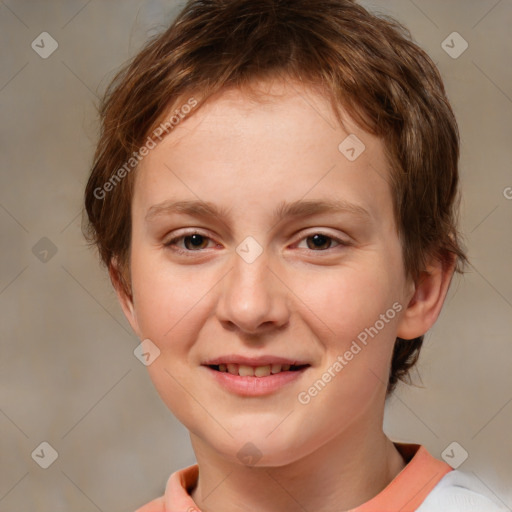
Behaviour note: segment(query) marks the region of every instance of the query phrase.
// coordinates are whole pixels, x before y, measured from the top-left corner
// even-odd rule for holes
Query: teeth
[[[232,363],[227,364],[219,364],[218,367],[220,372],[227,372],[233,375],[263,377],[279,373],[282,371],[290,371],[290,364],[276,364],[254,367],[246,365],[240,365]]]
[[[254,376],[254,370],[252,367],[243,365],[240,365],[238,369],[238,372],[239,376]]]
[[[238,365],[232,363],[228,363],[230,364],[227,364],[227,369],[229,373],[234,375],[238,375]]]
[[[271,372],[272,374],[279,373],[281,370],[281,365],[279,364],[272,364],[271,368]]]
[[[254,370],[254,374],[256,377],[260,377],[269,376],[271,373],[271,366],[269,365],[265,366],[256,367]]]

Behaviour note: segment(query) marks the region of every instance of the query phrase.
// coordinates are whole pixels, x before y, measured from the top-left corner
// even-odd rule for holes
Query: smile
[[[300,366],[285,364],[276,364],[254,367],[230,363],[229,364],[209,365],[203,366],[217,384],[226,390],[234,394],[246,397],[254,397],[268,395],[284,388],[289,384],[299,379],[310,368],[309,364]]]
[[[275,364],[254,367],[246,365],[231,363],[226,364],[209,365],[210,368],[223,373],[227,373],[244,377],[250,376],[259,377],[257,378],[266,377],[283,372],[293,371],[297,371],[310,365],[306,365]]]

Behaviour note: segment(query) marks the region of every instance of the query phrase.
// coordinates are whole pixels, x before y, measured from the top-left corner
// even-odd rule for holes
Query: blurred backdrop
[[[184,4],[169,0],[1,0],[0,5],[0,169],[0,223],[2,247],[0,265],[0,508],[1,512],[42,511],[130,511],[162,493],[169,473],[195,462],[186,431],[161,402],[143,366],[133,353],[139,342],[123,316],[105,272],[99,266],[96,253],[85,245],[81,232],[82,199],[98,132],[96,107],[103,90],[122,64],[135,54],[148,37],[166,28]],[[401,386],[387,405],[385,430],[393,440],[422,443],[438,458],[454,441],[459,469],[474,473],[500,501],[512,508],[512,387],[511,372],[512,346],[512,31],[512,2],[508,0],[383,0],[362,2],[365,7],[400,19],[440,68],[461,129],[462,226],[472,265],[464,277],[455,277],[441,317],[427,337],[415,378],[418,387]]]

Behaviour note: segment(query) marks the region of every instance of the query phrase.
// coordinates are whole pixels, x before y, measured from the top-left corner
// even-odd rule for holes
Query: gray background
[[[0,0],[0,157],[1,165],[0,220],[2,246],[0,284],[1,337],[0,374],[0,510],[4,512],[35,511],[130,511],[162,493],[169,473],[195,462],[186,431],[161,402],[143,366],[132,354],[138,342],[125,320],[94,251],[86,247],[80,232],[82,199],[98,129],[95,107],[98,97],[121,64],[138,50],[148,36],[165,28],[183,4],[160,0],[134,1],[66,1]],[[427,336],[416,379],[423,387],[401,387],[388,404],[384,429],[393,440],[423,443],[437,458],[455,440],[470,454],[460,469],[472,472],[506,505],[512,508],[512,388],[511,384],[512,328],[512,200],[511,145],[512,85],[512,0],[398,0],[363,2],[370,9],[393,15],[409,27],[417,41],[439,65],[460,125],[462,144],[461,170],[463,191],[462,226],[473,267],[464,278],[456,277],[439,321]],[[30,45],[45,30],[58,42],[58,50],[43,60]],[[30,455],[46,440],[59,454],[49,469],[42,469]],[[440,45],[455,30],[469,43],[469,48],[455,60]]]

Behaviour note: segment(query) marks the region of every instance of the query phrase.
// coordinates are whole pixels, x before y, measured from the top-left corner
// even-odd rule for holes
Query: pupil
[[[203,238],[203,236],[199,234],[194,234],[187,237],[185,237],[191,241],[193,246],[196,247],[196,248],[201,246],[204,241]]]
[[[313,248],[319,248],[326,244],[329,245],[329,238],[324,235],[320,234],[316,234],[311,237],[309,237],[313,239],[313,244],[314,244]]]

